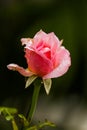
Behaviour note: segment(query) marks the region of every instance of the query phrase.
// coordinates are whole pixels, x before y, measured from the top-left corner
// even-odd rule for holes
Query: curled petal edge
[[[16,64],[12,63],[12,64],[7,65],[7,68],[10,70],[17,71],[22,75],[26,77],[28,77],[34,75],[34,73],[33,73],[27,69],[25,69],[22,67]]]
[[[21,38],[22,45],[27,45],[27,44],[31,45],[33,43],[33,39],[29,38]]]

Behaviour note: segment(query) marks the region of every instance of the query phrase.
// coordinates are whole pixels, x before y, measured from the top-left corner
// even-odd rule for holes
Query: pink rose
[[[62,40],[60,41],[53,32],[47,34],[41,30],[34,36],[34,38],[33,39],[29,38],[23,38],[21,39],[22,45],[25,45],[25,57],[27,62],[28,68],[26,69],[17,65],[18,64],[10,64],[6,67],[11,70],[16,70],[21,74],[24,76],[28,76],[27,77],[32,75],[36,75],[43,78],[44,79],[55,78],[61,76],[66,73],[69,68],[69,67],[71,64],[71,60],[69,51],[63,46],[62,45]]]

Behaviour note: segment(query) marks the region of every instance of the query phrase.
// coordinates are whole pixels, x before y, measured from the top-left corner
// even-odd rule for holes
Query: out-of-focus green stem
[[[14,119],[13,118],[12,123],[13,130],[18,130],[17,124],[16,123]]]
[[[31,106],[27,119],[29,122],[30,123],[31,122],[34,115],[34,111],[35,112],[38,99],[40,89],[41,85],[41,81],[38,79],[37,79],[34,84],[34,92],[33,93]]]

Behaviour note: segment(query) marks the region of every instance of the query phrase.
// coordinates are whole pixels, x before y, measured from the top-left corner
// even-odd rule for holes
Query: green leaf
[[[44,87],[47,94],[49,94],[51,88],[52,82],[52,80],[50,79],[43,79]]]
[[[7,121],[13,120],[16,113],[18,112],[16,108],[4,107],[0,107],[0,113],[3,114],[3,115]]]
[[[25,116],[22,114],[18,114],[19,118],[21,118],[23,120],[24,124],[24,126],[29,126],[29,123]]]
[[[4,107],[0,107],[0,113],[4,112],[8,113],[9,112],[11,114],[16,114],[18,112],[16,108]]]
[[[33,75],[27,79],[26,83],[25,88],[29,87],[32,83],[38,76],[34,75]]]
[[[57,126],[53,123],[47,120],[46,121],[41,123],[41,122],[38,124],[25,129],[26,130],[41,130],[45,127],[55,127]]]
[[[53,123],[47,120],[43,123],[41,123],[38,125],[39,129],[40,129],[46,126],[54,127],[57,126]]]
[[[27,130],[40,130],[36,127],[38,126],[31,126],[31,127],[24,129]]]
[[[8,121],[12,120],[14,117],[10,115],[7,115],[6,117],[5,115],[5,119]]]

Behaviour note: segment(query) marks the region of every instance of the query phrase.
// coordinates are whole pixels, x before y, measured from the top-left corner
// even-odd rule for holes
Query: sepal
[[[52,83],[52,80],[50,79],[43,79],[44,87],[47,94],[48,95],[50,91]]]
[[[29,77],[26,82],[25,87],[26,88],[30,86],[35,80],[38,76],[34,75],[33,75]]]

